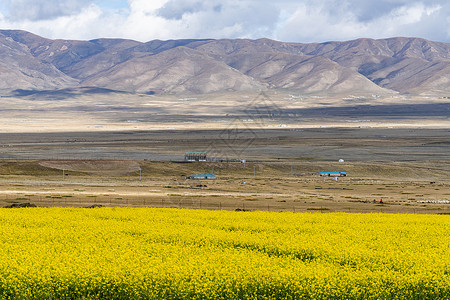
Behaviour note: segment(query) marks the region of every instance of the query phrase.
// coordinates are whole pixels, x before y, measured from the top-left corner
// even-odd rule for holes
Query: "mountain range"
[[[23,90],[53,90],[78,87],[92,87],[146,94],[199,94],[234,91],[282,90],[308,94],[322,93],[335,94],[375,94],[379,95],[396,93],[449,96],[450,92],[450,44],[417,38],[360,39],[349,41],[301,44],[281,42],[268,39],[251,40],[247,39],[155,40],[146,43],[123,39],[98,39],[87,41],[48,39],[21,30],[0,30],[0,90],[6,91]]]

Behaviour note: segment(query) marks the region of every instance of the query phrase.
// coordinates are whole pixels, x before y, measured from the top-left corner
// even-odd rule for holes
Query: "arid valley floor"
[[[438,96],[420,97],[392,96],[381,97],[331,96],[306,96],[287,94],[227,94],[192,97],[117,94],[106,92],[69,91],[65,94],[31,94],[0,97],[0,206],[30,202],[38,206],[143,206],[239,210],[259,210],[305,212],[376,212],[450,214],[450,101]],[[206,151],[211,162],[183,163],[184,154],[191,151]],[[180,175],[212,173],[218,175],[216,180],[184,180]],[[320,171],[346,171],[348,176],[336,178],[317,176]]]

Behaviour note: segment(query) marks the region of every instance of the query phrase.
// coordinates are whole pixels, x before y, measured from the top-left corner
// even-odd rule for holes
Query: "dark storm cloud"
[[[8,18],[14,20],[14,21],[27,20],[35,21],[53,19],[57,17],[76,14],[82,11],[82,9],[86,7],[94,1],[90,0],[51,0],[53,1],[45,0],[7,0]]]

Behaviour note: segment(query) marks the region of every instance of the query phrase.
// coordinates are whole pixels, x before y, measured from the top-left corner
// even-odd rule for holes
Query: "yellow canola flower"
[[[328,214],[210,211],[144,208],[112,208],[90,209],[60,208],[32,208],[28,209],[0,209],[0,299],[450,299],[450,234],[450,218],[444,215]]]

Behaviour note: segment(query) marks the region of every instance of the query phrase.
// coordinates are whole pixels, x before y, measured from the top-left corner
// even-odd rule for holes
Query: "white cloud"
[[[358,15],[353,10],[340,11],[336,18],[336,12],[329,8],[333,7],[330,2],[324,1],[322,6],[317,5],[313,6],[303,5],[298,7],[296,11],[287,19],[277,32],[276,38],[283,40],[312,42],[316,41],[343,40],[353,39],[361,37],[382,38],[397,36],[414,36],[427,38],[435,40],[450,41],[450,35],[441,29],[443,28],[449,28],[449,23],[445,16],[448,15],[450,5],[445,6],[434,4],[427,5],[419,2],[407,5],[401,5],[376,17],[361,21]],[[343,4],[352,4],[344,1]]]
[[[128,20],[128,28],[133,32],[137,32],[140,38],[152,36],[156,38],[168,39],[173,38],[207,38],[211,37],[215,38],[252,37],[256,35],[271,35],[272,31],[275,27],[278,20],[279,10],[276,6],[270,4],[262,5],[260,1],[253,0],[241,1],[235,0],[226,2],[215,0],[206,1],[186,0],[179,0],[159,1],[157,6],[154,2],[139,0],[129,0],[131,11]]]
[[[81,12],[85,7],[91,4],[94,0],[60,0],[56,1],[40,0],[6,0],[6,4],[9,9],[9,18],[16,20],[30,20],[34,21],[52,19],[62,16],[67,16]]]
[[[447,26],[447,36],[449,43],[450,41],[450,37],[449,39],[450,35],[450,26]],[[450,24],[450,16],[446,18],[447,22],[447,24]]]
[[[99,32],[105,33],[107,28],[114,30],[114,26],[105,22],[103,26],[99,26],[99,21],[106,21],[106,18],[98,6],[92,4],[83,8],[79,13],[68,16],[60,16],[52,19],[36,20],[23,20],[12,22],[4,18],[0,20],[0,25],[2,28],[19,29],[26,30],[46,37],[53,38],[86,39],[95,38]]]
[[[345,40],[363,37],[381,38],[396,36],[415,36],[450,42],[450,2],[446,0],[308,0],[170,0],[128,0],[128,9],[108,9],[103,0],[7,0],[7,10],[0,11],[0,28],[23,29],[51,38],[89,39],[101,37],[119,37],[147,41],[155,39],[202,38],[256,38],[267,37],[286,41],[307,42],[334,40]]]
[[[327,12],[325,6],[313,6],[303,5],[298,7],[296,11],[287,19],[284,25],[280,27],[275,38],[282,40],[289,41],[294,41],[299,40],[309,42],[321,41],[339,39],[350,39],[359,33],[363,28],[356,26],[357,22],[351,13],[342,13],[339,18],[334,15]],[[329,37],[331,32],[333,32],[333,37]]]

